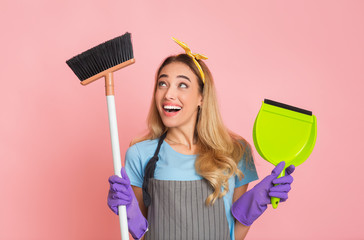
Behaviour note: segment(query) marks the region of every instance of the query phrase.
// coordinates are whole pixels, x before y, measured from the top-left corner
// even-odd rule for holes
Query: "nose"
[[[177,94],[175,89],[173,87],[169,87],[166,92],[165,95],[165,99],[176,99],[176,94]]]

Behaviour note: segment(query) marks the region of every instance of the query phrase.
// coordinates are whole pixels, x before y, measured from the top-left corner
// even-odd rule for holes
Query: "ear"
[[[204,96],[200,95],[199,104],[201,106],[203,102],[203,97]]]

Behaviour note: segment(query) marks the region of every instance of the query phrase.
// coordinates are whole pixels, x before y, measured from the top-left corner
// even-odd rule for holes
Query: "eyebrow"
[[[183,75],[178,75],[177,78],[183,78],[191,82],[191,81],[187,76]],[[167,74],[164,74],[160,75],[158,79],[162,78],[163,77],[168,77],[168,75]]]

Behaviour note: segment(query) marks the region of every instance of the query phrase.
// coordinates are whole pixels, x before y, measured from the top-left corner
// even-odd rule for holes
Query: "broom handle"
[[[106,84],[106,94],[108,110],[109,119],[110,133],[111,137],[112,151],[114,167],[114,171],[115,175],[121,177],[121,161],[120,152],[119,141],[117,124],[116,111],[114,96],[112,90],[112,94],[108,93],[108,89],[107,88],[111,86],[109,84],[113,85],[112,77],[112,73],[105,77],[107,83]],[[125,206],[119,206],[118,208],[121,233],[121,240],[129,240],[128,226],[126,208]]]

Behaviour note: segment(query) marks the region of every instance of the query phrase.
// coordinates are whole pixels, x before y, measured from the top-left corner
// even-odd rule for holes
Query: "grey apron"
[[[145,240],[177,240],[181,239],[196,240],[204,239],[213,240],[230,240],[229,229],[223,199],[219,197],[212,206],[205,206],[206,197],[214,191],[205,179],[192,181],[168,181],[151,178],[148,184],[148,191],[151,197],[151,204],[148,208],[148,230],[145,235]],[[157,148],[157,155],[160,149]]]

